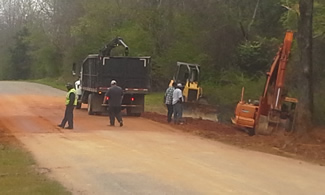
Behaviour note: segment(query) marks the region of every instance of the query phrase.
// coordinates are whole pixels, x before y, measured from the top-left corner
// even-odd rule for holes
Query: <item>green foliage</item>
[[[276,50],[278,46],[281,42],[276,39],[272,39],[260,38],[256,40],[258,41],[246,41],[238,46],[238,48],[235,57],[234,56],[235,61],[235,65],[239,67],[242,72],[249,76],[254,77],[262,75],[269,69],[271,62],[272,64],[272,59],[276,54]]]
[[[6,75],[6,79],[26,79],[30,77],[31,67],[31,61],[30,57],[28,53],[30,47],[29,42],[26,41],[26,38],[29,34],[29,30],[25,27],[23,27],[21,31],[17,32],[17,33],[14,38],[15,42],[15,44],[10,50],[10,63],[8,69],[8,74]]]
[[[162,114],[166,114],[166,108],[164,102],[164,92],[154,92],[156,93],[151,93],[145,96],[145,111],[148,112],[156,112]]]
[[[115,30],[120,29],[120,27],[126,19],[119,18],[119,12],[120,10],[117,6],[117,4],[111,1],[105,1],[101,0],[95,3],[91,1],[85,1],[83,5],[85,10],[87,10],[84,16],[80,18],[78,23],[73,26],[71,32],[73,37],[75,37],[78,49],[76,50],[77,54],[82,55],[85,57],[85,54],[92,53],[98,53],[99,49],[105,45],[109,41],[117,36],[123,36],[121,35],[117,35],[112,32]]]
[[[64,91],[66,91],[66,87],[65,86],[67,82],[66,80],[68,79],[63,80],[65,79],[61,79],[45,78],[41,78],[43,79],[30,80],[30,82],[33,82],[46,85],[50,86],[54,88],[60,89]]]
[[[297,0],[281,0],[283,6],[286,10],[286,12],[282,15],[281,20],[282,23],[285,28],[295,31],[297,31],[298,27],[299,11],[299,1]]]
[[[2,80],[9,79],[9,75],[12,70],[9,65],[10,63],[10,55],[9,51],[3,51],[5,52],[1,53],[0,70],[0,80]]]
[[[249,99],[254,100],[258,100],[262,92],[265,82],[265,78],[263,77],[256,79],[252,79],[246,76],[242,73],[238,71],[234,70],[224,71],[221,74],[220,79],[215,82],[206,82],[202,83],[203,91],[205,97],[207,97],[208,101],[213,104],[218,105],[219,111],[218,109],[219,115],[219,120],[224,122],[229,121],[231,116],[232,116],[237,103],[239,102],[241,95],[241,91],[244,86],[245,90],[245,94],[244,98],[247,102]]]
[[[239,55],[237,56],[238,60],[238,64],[237,64],[240,68],[240,69],[249,75],[253,76],[261,72],[265,71],[267,63],[267,59],[262,54],[262,44],[256,41],[251,42],[247,41],[239,46],[238,51]]]
[[[313,22],[314,33],[316,37],[319,37],[324,40],[325,38],[325,18],[325,14],[324,16],[325,10],[325,1],[323,0],[316,0],[314,6],[314,17],[313,15],[314,24]]]
[[[31,44],[31,48],[32,48],[29,52],[30,55],[33,61],[32,68],[31,66],[32,72],[31,78],[57,77],[61,74],[60,69],[62,66],[61,62],[61,58],[55,45],[50,42],[50,37],[48,37],[48,35],[43,33],[41,29],[31,27],[31,34],[28,38],[28,39]]]

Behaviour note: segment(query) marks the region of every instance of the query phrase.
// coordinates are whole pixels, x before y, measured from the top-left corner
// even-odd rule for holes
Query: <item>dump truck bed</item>
[[[96,55],[89,55],[86,59],[83,64],[82,87],[91,91],[98,90],[105,91],[104,89],[109,87],[111,80],[116,80],[119,86],[123,89],[150,89],[150,84],[149,69],[150,71],[149,63],[150,57],[105,57],[101,59]]]

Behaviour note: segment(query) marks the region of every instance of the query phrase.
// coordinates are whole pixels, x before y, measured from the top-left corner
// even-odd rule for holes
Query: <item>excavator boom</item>
[[[266,85],[265,83],[263,95],[260,99],[260,108],[257,116],[258,118],[260,114],[267,115],[270,109],[274,109],[279,110],[281,109],[281,105],[284,99],[282,96],[287,94],[283,94],[286,67],[288,62],[289,57],[292,43],[293,39],[293,31],[287,31],[286,35],[282,44],[271,66],[270,70],[267,74]]]

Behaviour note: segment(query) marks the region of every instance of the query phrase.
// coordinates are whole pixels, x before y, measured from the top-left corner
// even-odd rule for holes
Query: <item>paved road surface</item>
[[[61,121],[63,115],[65,92],[42,85],[22,82],[12,82],[2,81],[0,85],[0,124],[6,128],[11,130],[15,135],[33,155],[43,170],[49,170],[49,176],[55,178],[75,194],[209,194],[245,194],[254,195],[273,194],[318,195],[325,194],[325,168],[320,166],[273,155],[244,150],[213,141],[182,133],[166,125],[157,123],[143,118],[129,117],[124,117],[125,127],[108,127],[108,117],[98,116],[88,116],[85,108],[75,111],[75,130],[63,130],[55,126]]]

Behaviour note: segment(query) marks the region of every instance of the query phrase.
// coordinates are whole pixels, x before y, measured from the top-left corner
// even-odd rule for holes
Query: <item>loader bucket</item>
[[[218,121],[217,111],[217,107],[212,105],[199,103],[197,102],[187,102],[183,103],[183,117],[197,118],[202,119],[214,121]]]

